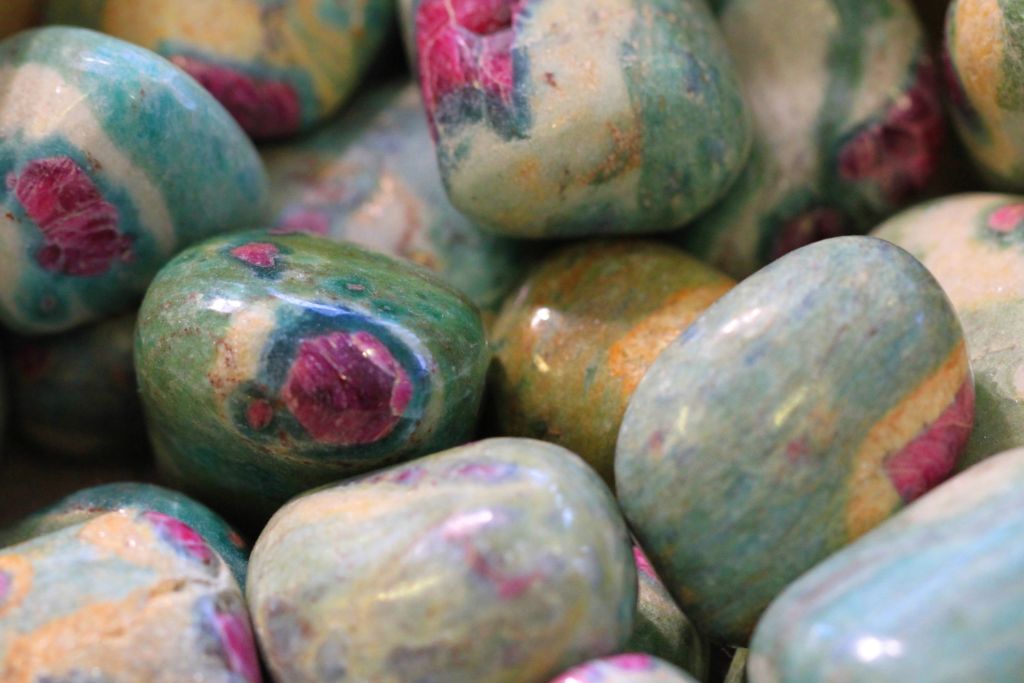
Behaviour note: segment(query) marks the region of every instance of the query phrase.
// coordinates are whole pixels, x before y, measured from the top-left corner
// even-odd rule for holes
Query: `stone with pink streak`
[[[667,662],[646,654],[636,653],[626,653],[584,663],[568,671],[550,683],[694,683],[704,678],[694,678]]]
[[[629,536],[615,501],[603,480],[577,456],[556,445],[527,439],[502,438],[479,441],[422,458],[375,474],[327,486],[293,499],[271,518],[253,549],[247,584],[256,634],[270,672],[277,681],[473,681],[477,683],[544,683],[576,663],[621,651],[631,634],[636,606],[637,576]]]

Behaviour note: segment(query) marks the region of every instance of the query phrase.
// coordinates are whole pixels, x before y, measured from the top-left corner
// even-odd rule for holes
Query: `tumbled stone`
[[[615,467],[620,503],[638,539],[686,615],[712,640],[744,644],[764,607],[792,580],[946,478],[969,437],[974,407],[973,381],[960,325],[947,297],[926,269],[906,252],[885,241],[867,237],[841,237],[804,247],[751,276],[714,304],[659,356],[634,393],[620,431]]]
[[[266,180],[258,154],[236,124],[202,88],[166,61],[128,43],[87,30],[55,27],[23,32],[0,44],[0,172],[4,179],[0,192],[0,322],[25,333],[56,332],[132,308],[160,266],[183,246],[210,235],[244,226],[260,216]]]
[[[418,0],[406,4],[406,22],[415,24],[421,90],[436,142],[441,174],[453,204],[473,220],[500,233],[518,237],[545,237],[665,231],[684,223],[713,204],[736,178],[749,152],[750,126],[739,85],[715,21],[703,0],[592,0],[584,5],[567,0]]]
[[[228,566],[239,585],[244,585],[248,558],[248,545],[221,517],[208,508],[177,491],[150,484],[134,482],[119,482],[82,489],[32,514],[15,524],[0,531],[0,546],[12,545],[81,523],[109,512],[121,510],[154,512],[180,520],[201,536]]]
[[[901,246],[921,261],[937,279],[952,301],[963,325],[976,382],[977,406],[975,426],[959,467],[964,468],[996,453],[1024,445],[1024,351],[1019,344],[1021,325],[1024,320],[1024,197],[993,194],[966,194],[933,201],[900,214],[877,228],[872,234]]]
[[[646,654],[628,653],[591,661],[576,667],[555,679],[550,683],[696,683],[695,679],[668,663]]]
[[[853,545],[847,547],[799,579],[773,603],[758,626],[751,646],[749,673],[751,683],[842,681],[851,683],[942,682],[976,681],[1007,682],[1018,680],[1024,665],[1020,634],[1024,629],[1024,508],[1021,504],[1024,485],[1024,451],[1017,450],[997,455],[950,480]]]
[[[478,312],[466,299],[426,271],[356,247],[302,234],[280,235],[252,232],[213,239],[183,252],[159,273],[140,308],[136,347],[136,368],[151,439],[162,473],[179,488],[240,519],[264,520],[291,496],[317,485],[465,442],[474,432],[489,355]]]
[[[8,345],[14,430],[27,445],[45,452],[87,462],[149,457],[145,445],[145,433],[133,366],[134,314],[128,314],[76,329],[63,334],[43,337],[14,337]]]
[[[574,455],[557,446],[526,439],[491,439],[446,451],[358,479],[317,490],[291,501],[274,516],[255,545],[246,586],[261,650],[275,680],[300,682],[445,680],[484,683],[543,683],[575,662],[616,652],[626,641],[632,629],[637,583],[628,533],[611,494],[601,480]]]
[[[815,240],[868,230],[922,192],[938,167],[946,126],[938,89],[938,71],[928,52],[922,29],[908,0],[728,0],[722,3],[719,17],[753,113],[755,141],[749,164],[724,200],[679,235],[683,247],[739,279],[786,253]]]
[[[217,98],[251,136],[258,138],[278,137],[298,132],[324,119],[349,98],[378,51],[393,21],[393,3],[389,0],[233,0],[229,1],[185,0],[49,0],[48,15],[50,22],[85,26],[108,33],[159,53],[191,75]]]
[[[223,562],[201,537],[181,521],[156,512],[123,511],[113,512],[0,551],[0,680],[63,683],[178,683],[186,680],[216,683],[258,683],[262,679],[242,593]]]
[[[495,363],[491,370],[492,412],[497,429],[504,434],[533,437],[561,444],[581,456],[607,480],[612,483],[615,443],[623,414],[635,388],[657,355],[714,301],[732,286],[732,280],[671,246],[652,242],[589,242],[569,247],[546,259],[504,306],[494,327]]]
[[[990,185],[1005,189],[1024,190],[1024,57],[1024,19],[1016,0],[952,0],[947,13],[945,43],[945,71],[948,99],[956,129],[969,154]]]
[[[316,134],[295,143],[268,148],[263,154],[270,178],[275,233],[306,232],[353,243],[418,264],[436,272],[476,303],[488,316],[496,311],[506,293],[522,278],[525,251],[514,242],[485,233],[451,206],[442,185],[417,87],[394,82],[374,90],[362,97],[341,117]]]
[[[639,582],[636,619],[632,636],[624,648],[625,651],[646,653],[664,660],[685,670],[700,681],[707,680],[710,657],[708,644],[675,603],[670,594],[656,574],[648,559],[639,546],[634,545],[633,549]]]

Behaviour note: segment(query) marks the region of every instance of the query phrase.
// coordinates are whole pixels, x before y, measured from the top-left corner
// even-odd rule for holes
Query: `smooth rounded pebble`
[[[627,530],[608,488],[578,457],[557,446],[533,440],[505,438],[472,443],[357,479],[326,487],[292,500],[274,516],[254,545],[246,588],[261,649],[276,680],[303,683],[344,680],[401,683],[413,680],[488,683],[543,683],[575,663],[620,651],[632,631],[638,581]]]
[[[585,663],[569,671],[555,679],[550,683],[697,683],[695,679],[668,663],[645,654],[627,653]]]

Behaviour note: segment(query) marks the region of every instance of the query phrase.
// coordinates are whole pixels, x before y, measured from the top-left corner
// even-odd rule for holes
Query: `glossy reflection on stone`
[[[633,549],[639,582],[636,619],[632,636],[624,649],[630,652],[640,652],[655,656],[683,669],[701,681],[707,680],[710,655],[708,644],[679,608],[655,572],[648,559],[639,546],[634,545]]]
[[[712,303],[732,286],[732,280],[675,248],[657,242],[589,242],[567,248],[546,259],[506,303],[495,324],[493,334],[496,361],[491,371],[491,409],[497,429],[505,434],[534,437],[560,444],[579,454],[608,481],[612,482],[615,442],[624,412],[635,388],[657,355]]]
[[[944,74],[947,94],[956,128],[968,152],[991,185],[1005,189],[1024,190],[1024,57],[1024,16],[1017,0],[955,0],[950,3],[946,18]]]
[[[158,512],[122,511],[104,514],[84,522],[0,551],[0,680],[72,683],[179,683],[190,680],[218,683],[260,683],[261,674],[243,597],[227,567],[195,531],[181,521]]]
[[[456,448],[351,481],[326,487],[292,500],[274,516],[255,545],[246,584],[261,649],[276,680],[300,681],[353,680],[367,681],[462,680],[484,683],[543,683],[575,662],[615,652],[624,645],[632,628],[636,596],[636,573],[626,528],[607,486],[574,455],[555,445],[524,439],[492,439]]]
[[[880,239],[846,236],[804,247],[744,281],[721,299],[660,355],[634,394],[620,432],[615,467],[620,502],[640,542],[684,611],[709,639],[744,644],[762,610],[789,582],[949,476],[967,440],[973,419],[974,387],[960,324],[946,296],[930,274],[906,252]]]
[[[179,492],[155,485],[135,482],[119,482],[82,489],[30,515],[12,526],[0,531],[0,546],[8,546],[75,525],[109,512],[121,510],[150,511],[178,519],[199,534],[226,563],[240,586],[244,585],[248,556],[248,545],[223,519],[206,507]]]
[[[216,97],[250,135],[259,139],[290,135],[319,122],[347,100],[381,46],[392,21],[393,9],[390,0],[145,0],[50,0],[47,11],[50,22],[85,26],[108,33],[159,53],[184,70]]]
[[[0,44],[0,202],[0,319],[6,326],[27,333],[57,332],[129,309],[136,302],[159,267],[179,249],[199,239],[242,226],[260,217],[266,180],[258,154],[236,124],[204,90],[162,58],[127,43],[87,30],[54,27],[20,33]]]
[[[414,24],[421,89],[436,141],[441,173],[453,204],[471,218],[501,234],[520,237],[561,237],[670,230],[715,203],[737,176],[749,152],[750,128],[739,85],[718,28],[703,0],[592,0],[584,5],[568,0],[417,0],[404,3],[405,24]]]
[[[463,297],[425,271],[356,247],[302,234],[280,235],[255,232],[211,240],[182,253],[159,274],[140,309],[136,348],[136,366],[151,437],[162,472],[176,485],[237,518],[261,522],[288,498],[310,487],[467,441],[474,431],[489,356],[478,311]]]
[[[696,683],[696,680],[669,663],[646,654],[634,653],[625,653],[602,659],[594,660],[576,667],[555,679],[550,683]]]
[[[1024,322],[1024,197],[993,194],[968,194],[937,200],[902,213],[877,228],[872,234],[901,246],[920,260],[937,279],[949,296],[963,324],[976,383],[977,411],[975,427],[960,466],[966,467],[1003,450],[1024,446],[1024,350],[1019,343],[1021,326]]]
[[[925,38],[911,5],[905,0],[730,0],[721,4],[719,19],[740,74],[753,115],[756,136],[750,162],[724,201],[678,235],[684,247],[739,279],[784,254],[816,240],[869,230],[881,219],[920,195],[937,170],[946,130],[938,86],[938,70],[927,51]]]
[[[758,626],[751,647],[749,670],[751,683],[846,681],[853,683],[892,683],[910,681],[929,683],[971,681],[1008,682],[1018,680],[1024,665],[1020,636],[1024,628],[1024,507],[1021,492],[1024,487],[1024,451],[1016,450],[997,455],[954,477],[883,525],[800,578],[773,603]]]
[[[393,83],[376,89],[361,97],[344,115],[314,135],[292,144],[269,147],[263,155],[269,171],[275,233],[304,232],[358,244],[394,257],[409,260],[434,271],[465,294],[487,314],[494,314],[504,296],[523,275],[525,253],[518,243],[483,232],[450,204],[441,182],[418,89],[412,84]]]
[[[64,334],[44,337],[15,337],[8,344],[14,418],[13,429],[26,444],[46,452],[85,462],[149,457],[145,444],[145,432],[133,366],[134,314],[128,314],[83,327]]]

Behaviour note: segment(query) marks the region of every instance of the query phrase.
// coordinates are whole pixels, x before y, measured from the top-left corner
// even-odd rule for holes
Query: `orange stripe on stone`
[[[862,443],[855,457],[847,483],[849,493],[845,513],[845,528],[848,541],[857,538],[890,516],[903,502],[886,469],[885,462],[892,455],[899,452],[919,435],[930,427],[954,402],[958,393],[971,375],[965,344],[960,342],[939,368],[908,394],[873,426]]]

